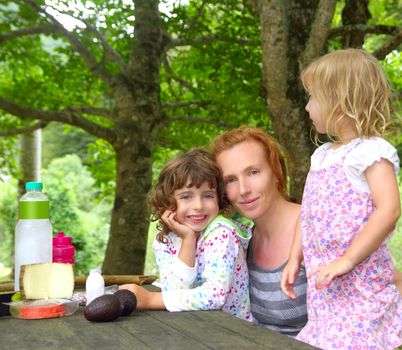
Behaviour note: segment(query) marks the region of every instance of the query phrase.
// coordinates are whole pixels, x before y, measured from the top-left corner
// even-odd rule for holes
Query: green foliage
[[[79,157],[75,155],[68,155],[61,158],[54,159],[43,172],[44,192],[48,195],[50,203],[50,218],[55,232],[62,231],[73,238],[73,244],[76,248],[75,263],[75,275],[87,274],[89,269],[101,265],[108,236],[111,204],[107,197],[99,201],[97,189],[93,187],[94,181],[89,172],[83,165]],[[0,253],[0,262],[11,268],[13,255],[13,238],[16,219],[17,196],[16,191],[17,187],[16,180],[10,179],[5,182],[0,182],[0,239],[2,246]]]
[[[5,181],[0,181],[0,240],[1,244],[0,255],[0,265],[11,267],[13,263],[14,242],[13,238],[17,215],[16,211],[17,195],[16,188],[17,190],[17,181],[13,179],[9,178]]]
[[[258,22],[249,8],[240,1],[230,1],[217,1],[212,4],[204,3],[203,11],[199,11],[202,1],[192,1],[186,6],[175,7],[171,16],[165,17],[166,27],[171,37],[180,37],[196,44],[189,46],[181,46],[169,51],[167,60],[161,72],[161,98],[163,102],[200,101],[204,103],[173,109],[165,109],[171,121],[161,135],[161,144],[172,149],[186,150],[194,146],[206,146],[211,138],[223,130],[243,124],[259,125],[265,127],[269,124],[263,101],[259,96],[259,91],[262,73],[261,68],[261,54]],[[201,36],[211,38],[197,43],[196,38]]]
[[[85,165],[88,165],[88,154],[87,150],[88,146],[91,142],[95,142],[96,138],[92,136],[80,129],[57,123],[52,123],[43,129],[43,146],[42,155],[43,167],[46,168],[52,159],[59,158],[69,154],[74,154],[78,155]]]
[[[101,265],[108,236],[110,211],[110,203],[101,202],[96,204],[97,200],[97,190],[93,188],[94,180],[83,166],[79,157],[75,155],[69,155],[53,160],[49,165],[48,169],[43,171],[43,182],[50,201],[51,220],[55,232],[62,231],[73,238],[73,243],[76,249],[76,255],[75,274],[85,274],[92,268]]]

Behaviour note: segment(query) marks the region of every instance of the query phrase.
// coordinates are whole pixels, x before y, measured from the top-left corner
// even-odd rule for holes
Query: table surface
[[[37,320],[23,320],[14,318],[10,316],[0,318],[0,349],[114,349],[184,349],[188,350],[207,349],[294,349],[302,350],[314,348],[293,339],[276,333],[237,318],[221,311],[197,311],[172,313],[165,311],[136,311],[129,316],[119,318],[113,322],[97,323],[87,321],[83,315],[83,308],[81,308],[71,316],[58,318]]]

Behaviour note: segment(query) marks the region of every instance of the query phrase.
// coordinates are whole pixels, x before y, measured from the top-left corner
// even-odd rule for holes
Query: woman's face
[[[226,195],[231,203],[240,214],[253,220],[257,220],[268,211],[274,198],[280,194],[277,188],[277,181],[266,159],[263,146],[259,143],[253,140],[248,140],[220,153],[217,158],[217,163],[221,170],[223,175],[225,186]]]

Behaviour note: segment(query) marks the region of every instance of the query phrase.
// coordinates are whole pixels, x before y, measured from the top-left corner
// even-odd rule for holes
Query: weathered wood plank
[[[313,347],[288,337],[255,325],[251,323],[229,315],[221,311],[198,311],[196,312],[168,313],[164,312],[153,312],[149,314],[162,322],[167,323],[173,328],[210,347],[216,349],[239,349],[251,347],[254,349],[293,349],[302,350],[315,349]]]
[[[135,312],[127,317],[121,317],[114,322],[102,323],[95,323],[87,321],[84,317],[80,308],[73,316],[52,319],[36,320],[23,320],[7,317],[0,317],[0,349],[55,349],[59,350],[80,349],[111,349],[115,350],[124,349],[156,349],[193,350],[220,349],[224,350],[245,349],[296,349],[305,350],[314,348],[307,345],[257,326],[229,315],[220,311],[206,311],[171,313],[164,311]]]

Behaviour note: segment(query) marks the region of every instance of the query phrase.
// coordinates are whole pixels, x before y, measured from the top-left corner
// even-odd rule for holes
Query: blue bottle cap
[[[25,189],[28,190],[42,190],[43,187],[42,182],[26,182]]]

